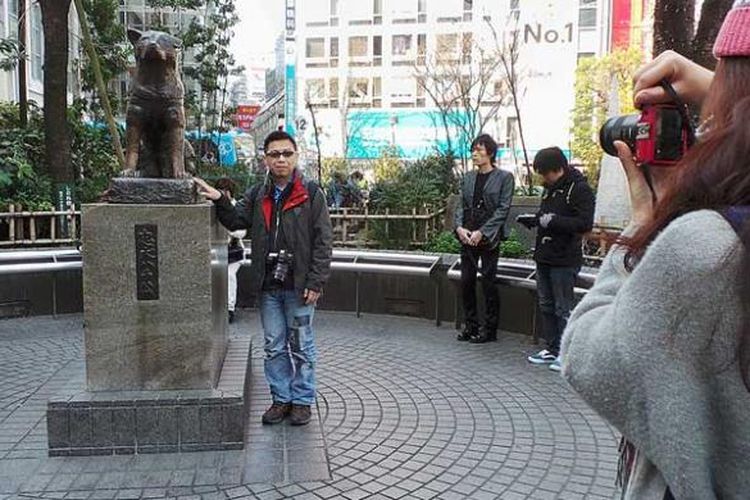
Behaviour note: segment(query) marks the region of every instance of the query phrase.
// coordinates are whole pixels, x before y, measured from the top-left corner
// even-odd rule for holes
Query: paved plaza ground
[[[254,346],[251,409],[246,450],[158,455],[47,458],[45,411],[48,398],[84,381],[82,315],[0,320],[0,498],[138,498],[377,499],[611,499],[616,497],[617,436],[614,431],[583,403],[554,371],[529,365],[524,357],[537,349],[525,336],[504,333],[497,343],[481,345],[458,343],[451,327],[437,328],[425,320],[323,312],[316,316],[319,355],[317,408],[308,427],[260,426],[260,416],[270,400],[263,377],[260,341]],[[259,322],[252,312],[242,311],[240,321],[231,326],[231,335],[236,338],[259,332]]]

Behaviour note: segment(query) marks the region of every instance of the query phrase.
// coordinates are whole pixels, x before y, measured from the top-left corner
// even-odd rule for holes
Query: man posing
[[[289,416],[291,425],[304,425],[310,422],[312,405],[315,399],[315,366],[317,353],[312,325],[315,306],[329,275],[332,255],[332,229],[324,194],[316,184],[305,181],[297,168],[297,144],[286,132],[277,131],[270,134],[264,141],[265,161],[269,174],[265,183],[254,187],[246,192],[242,201],[233,206],[227,197],[197,178],[202,194],[216,203],[218,220],[229,230],[248,229],[252,242],[252,264],[250,272],[253,284],[260,293],[262,323],[264,332],[265,374],[274,403],[262,416],[263,424],[277,424]]]
[[[471,147],[473,164],[477,169],[465,175],[461,190],[461,201],[457,207],[454,220],[455,233],[462,244],[461,259],[461,281],[463,305],[465,317],[465,329],[456,337],[460,341],[468,341],[472,343],[482,343],[496,340],[500,308],[499,294],[495,285],[495,278],[501,240],[505,238],[505,227],[514,191],[514,176],[495,167],[495,157],[498,147],[495,141],[485,133],[475,139]],[[481,282],[486,305],[484,325],[480,331],[477,306],[476,283],[478,269],[481,275]]]
[[[526,219],[519,217],[518,221],[530,228],[538,227],[534,257],[537,265],[537,296],[541,315],[543,335],[547,342],[547,348],[534,355],[528,357],[528,361],[535,364],[549,364],[551,370],[560,371],[559,349],[562,335],[575,302],[574,286],[582,264],[582,235],[592,229],[594,216],[595,196],[583,175],[575,169],[570,167],[564,153],[557,146],[540,150],[534,160],[534,170],[543,177],[545,188],[541,205],[536,217]]]

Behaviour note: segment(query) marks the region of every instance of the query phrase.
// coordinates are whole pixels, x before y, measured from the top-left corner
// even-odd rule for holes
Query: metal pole
[[[21,56],[18,61],[18,75],[19,119],[21,127],[24,128],[28,125],[28,101],[27,68],[27,48],[26,43],[27,39],[26,18],[26,0],[19,0],[17,5],[18,9],[17,13],[18,21],[17,25],[18,37],[18,49]]]
[[[357,319],[361,317],[360,306],[360,273],[355,273],[355,307]]]

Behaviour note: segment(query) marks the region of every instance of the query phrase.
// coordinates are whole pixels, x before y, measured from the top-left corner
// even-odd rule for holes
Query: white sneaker
[[[549,351],[545,349],[533,355],[527,357],[527,359],[530,363],[539,365],[546,364],[551,364],[556,360],[556,356]]]
[[[549,369],[556,372],[561,372],[561,359],[559,356],[549,365]]]

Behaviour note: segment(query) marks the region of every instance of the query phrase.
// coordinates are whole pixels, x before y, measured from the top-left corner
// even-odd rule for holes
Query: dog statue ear
[[[171,37],[172,41],[173,44],[176,50],[180,50],[183,48],[183,44],[182,40],[176,37]]]
[[[130,42],[134,45],[140,40],[142,36],[142,32],[138,30],[133,28],[129,28],[127,31],[127,35]]]

